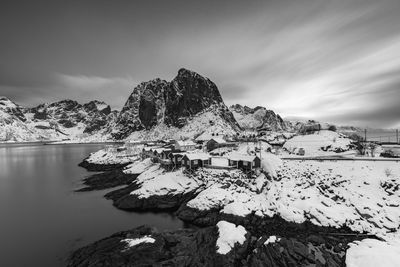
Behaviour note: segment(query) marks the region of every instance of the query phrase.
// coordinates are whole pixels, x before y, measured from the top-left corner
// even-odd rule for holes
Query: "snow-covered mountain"
[[[116,120],[117,111],[111,111],[110,106],[101,101],[92,101],[83,105],[73,100],[65,100],[49,104],[42,104],[32,108],[23,107],[13,102],[5,97],[0,97],[0,141],[12,142],[39,141],[49,141],[70,139],[79,140],[91,139],[95,136],[100,139],[108,133],[111,124]]]
[[[264,107],[258,106],[254,108],[251,108],[247,106],[243,106],[239,104],[231,105],[230,109],[240,126],[244,129],[254,130],[257,129],[266,129],[274,131],[285,131],[290,129],[290,124],[282,119],[279,114],[276,114],[273,110],[268,110]]]
[[[231,112],[224,103],[217,87],[212,81],[192,71],[185,69],[180,69],[176,77],[170,82],[160,79],[156,79],[142,83],[135,87],[121,111],[117,119],[117,122],[112,135],[117,139],[131,138],[170,137],[193,137],[207,131],[219,132],[223,134],[229,134],[236,133],[240,128]]]
[[[147,82],[143,82],[136,86],[120,112],[111,110],[110,106],[97,100],[84,104],[71,100],[65,100],[48,104],[43,104],[30,108],[20,106],[5,97],[0,97],[0,142],[9,141],[33,141],[68,140],[83,142],[91,141],[152,139],[161,138],[195,138],[200,135],[205,134],[233,135],[244,129],[266,128],[275,131],[286,131],[291,127],[290,123],[285,122],[279,115],[263,107],[250,108],[245,106],[235,105],[229,109],[225,104],[217,87],[212,81],[192,71],[183,68],[178,71],[177,76],[170,82],[156,78]]]

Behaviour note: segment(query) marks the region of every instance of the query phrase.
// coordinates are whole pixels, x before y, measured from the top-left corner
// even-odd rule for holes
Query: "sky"
[[[96,99],[105,101],[114,108],[120,109],[135,86],[141,82],[158,77],[169,81],[174,78],[181,67],[193,70],[215,82],[228,106],[237,103],[251,107],[264,106],[280,114],[284,117],[313,119],[347,125],[394,128],[400,126],[400,0],[276,0],[272,1],[212,0],[198,1],[156,0],[39,1],[2,0],[0,11],[0,94],[22,105],[30,106],[65,99],[74,99],[81,103]]]

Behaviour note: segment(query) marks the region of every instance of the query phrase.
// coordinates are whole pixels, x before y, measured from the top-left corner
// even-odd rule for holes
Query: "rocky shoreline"
[[[72,253],[67,266],[217,266],[345,266],[346,252],[349,243],[366,238],[378,238],[372,235],[364,235],[355,232],[346,227],[338,228],[317,226],[308,221],[301,223],[289,222],[276,215],[272,217],[265,216],[261,217],[253,213],[244,217],[221,213],[219,209],[199,210],[185,205],[199,193],[197,189],[181,194],[154,195],[146,198],[141,198],[130,193],[140,187],[135,181],[137,175],[122,173],[122,165],[110,171],[111,166],[103,166],[105,172],[93,175],[84,181],[90,190],[109,188],[120,185],[127,184],[127,186],[107,193],[105,197],[113,201],[113,205],[120,209],[139,212],[148,211],[154,211],[175,212],[178,218],[187,223],[197,226],[196,228],[160,232],[153,228],[146,226],[118,233],[82,248]],[[218,231],[216,224],[220,221],[226,221],[237,225],[241,225],[247,230],[244,244],[236,244],[228,254],[217,254],[216,249]],[[151,236],[155,239],[155,243],[143,243],[127,248],[124,240],[134,237],[138,238],[144,236]],[[79,164],[89,170],[100,169],[100,167],[86,164]],[[271,243],[266,242],[273,235],[280,241]]]

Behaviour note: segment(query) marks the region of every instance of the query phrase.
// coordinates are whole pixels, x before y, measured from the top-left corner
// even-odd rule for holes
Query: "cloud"
[[[274,110],[284,116],[302,116],[346,124],[355,122],[371,126],[400,124],[394,101],[400,97],[398,93],[400,62],[400,34],[398,30],[400,6],[399,0],[383,0],[378,2],[370,0],[336,0],[330,1],[308,0],[301,1],[273,0],[269,1],[213,1],[208,3],[192,1],[170,1],[156,5],[130,1],[110,6],[106,1],[98,1],[96,5],[78,2],[58,8],[46,5],[46,13],[34,5],[35,12],[16,13],[12,16],[0,16],[2,30],[11,20],[14,29],[3,43],[7,49],[0,49],[0,90],[11,94],[30,103],[38,100],[38,95],[45,99],[78,98],[84,100],[97,98],[108,101],[115,107],[122,106],[135,84],[157,77],[171,81],[180,67],[186,67],[206,76],[215,82],[227,104],[241,103],[250,106],[262,105]],[[26,34],[25,24],[15,17],[31,18],[36,12],[30,28],[37,38],[19,39],[33,34]],[[43,26],[48,24],[47,18],[52,22],[49,28]],[[29,49],[22,45],[28,43]]]

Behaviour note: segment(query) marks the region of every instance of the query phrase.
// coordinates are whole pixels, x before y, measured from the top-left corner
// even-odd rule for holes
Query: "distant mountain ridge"
[[[280,115],[271,110],[269,110],[264,107],[258,106],[254,108],[251,108],[247,106],[243,106],[239,104],[234,104],[230,108],[235,118],[241,127],[248,130],[265,129],[273,131],[286,131],[291,129],[290,123],[283,120]]]
[[[109,105],[101,101],[96,100],[83,104],[73,100],[64,100],[53,103],[43,104],[29,108],[21,106],[4,97],[0,97],[0,141],[41,141],[71,139],[78,142],[133,139],[182,138],[192,138],[204,134],[235,135],[243,129],[262,127],[277,131],[287,131],[291,126],[271,110],[261,107],[251,108],[237,104],[228,108],[225,104],[217,87],[211,80],[195,72],[182,68],[178,72],[175,78],[169,82],[158,78],[138,84],[131,93],[121,111],[112,111]]]
[[[41,104],[35,107],[30,108],[21,106],[4,97],[0,97],[0,126],[1,130],[0,137],[0,141],[18,141],[16,142],[31,141],[61,140],[65,139],[87,137],[100,132],[107,132],[108,125],[114,121],[116,117],[116,112],[111,110],[110,106],[103,102],[95,100],[84,104],[80,104],[76,101],[70,100],[64,100],[48,104]]]

